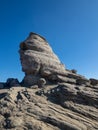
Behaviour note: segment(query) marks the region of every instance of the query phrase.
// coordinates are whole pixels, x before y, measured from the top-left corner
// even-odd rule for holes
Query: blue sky
[[[98,53],[98,0],[0,0],[0,62],[0,81],[6,81],[6,79],[10,77],[17,78],[21,81],[24,75],[24,74],[21,70],[21,68],[18,51],[20,42],[22,41],[28,36],[29,32],[35,32],[45,37],[52,47],[54,51],[58,56],[60,58],[61,62],[65,64],[66,68],[71,69],[75,69],[79,72],[77,73],[84,75],[88,78],[92,77],[98,79],[98,57],[97,59]]]

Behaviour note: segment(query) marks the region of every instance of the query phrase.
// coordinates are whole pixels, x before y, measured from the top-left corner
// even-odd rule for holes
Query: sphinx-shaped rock
[[[61,64],[60,60],[58,58],[54,53],[52,50],[52,49],[47,42],[43,37],[39,35],[34,33],[30,33],[29,37],[24,41],[20,44],[20,57],[22,66],[22,70],[25,72],[25,76],[23,82],[26,86],[32,85],[37,83],[39,79],[44,77],[48,79],[49,76],[49,80],[52,74],[59,74],[57,75],[65,73],[65,68],[63,64]]]

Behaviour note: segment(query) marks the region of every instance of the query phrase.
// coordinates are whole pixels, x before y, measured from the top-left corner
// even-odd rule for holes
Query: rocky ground
[[[77,70],[67,70],[63,64],[62,64],[58,58],[53,52],[51,48],[47,42],[46,39],[39,35],[34,33],[30,33],[29,37],[24,41],[20,45],[20,51],[19,49],[21,63],[22,65],[22,69],[25,75],[21,83],[17,79],[11,78],[7,79],[6,83],[0,82],[0,130],[56,130],[98,130],[98,79],[88,79],[81,75],[77,74]]]
[[[37,85],[30,87],[32,88],[19,87],[21,86],[12,87],[9,89],[1,89],[0,92],[0,130],[29,130],[98,130],[98,86],[94,86],[86,87],[77,85],[71,85],[67,83],[63,83],[63,84],[56,85],[58,84],[44,86],[44,88],[40,88],[39,89]]]

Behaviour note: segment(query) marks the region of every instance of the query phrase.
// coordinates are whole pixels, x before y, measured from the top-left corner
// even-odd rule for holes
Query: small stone
[[[38,82],[38,86],[42,88],[43,87],[45,86],[46,82],[47,81],[43,78],[40,78]]]

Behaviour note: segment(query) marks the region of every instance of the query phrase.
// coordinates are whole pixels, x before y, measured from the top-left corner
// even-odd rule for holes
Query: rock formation
[[[90,82],[84,77],[76,74],[71,71],[66,70],[64,65],[62,64],[58,58],[53,52],[51,48],[47,42],[43,37],[39,35],[34,33],[30,33],[29,37],[24,41],[20,44],[20,51],[19,49],[20,54],[20,58],[22,66],[22,70],[25,72],[25,76],[22,83],[23,83],[24,86],[31,86],[37,83],[40,78],[44,78],[48,81],[57,82],[65,82],[74,83],[78,82],[79,84],[80,80],[82,82]]]
[[[25,41],[20,44],[20,57],[22,65],[22,69],[25,73],[25,76],[21,84],[17,79],[9,78],[6,83],[0,83],[0,130],[98,130],[98,80],[92,78],[88,80],[83,76],[76,73],[76,70],[67,70],[61,63],[57,56],[53,52],[51,48],[45,39],[41,36],[32,32]]]
[[[39,35],[34,33],[30,33],[29,37],[24,41],[20,44],[20,57],[22,65],[22,69],[25,73],[25,76],[23,82],[26,85],[32,85],[36,84],[40,77],[43,77],[48,78],[50,75],[50,79],[51,79],[51,75],[56,74],[63,74],[65,70],[63,63],[62,65],[61,63],[57,56],[54,54],[51,48],[47,42],[43,37]]]

